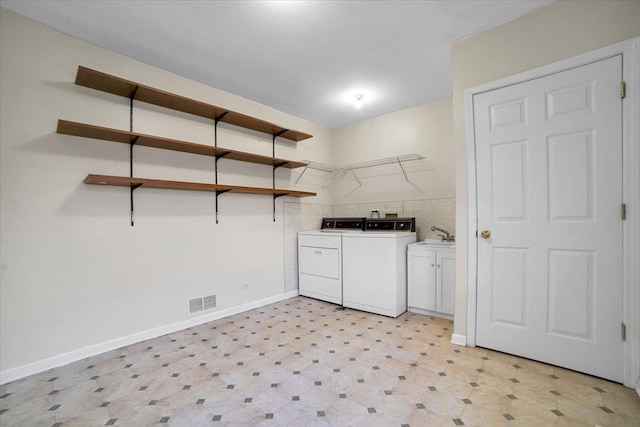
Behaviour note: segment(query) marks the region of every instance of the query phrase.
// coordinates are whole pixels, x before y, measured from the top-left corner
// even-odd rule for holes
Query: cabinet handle
[[[313,252],[315,253],[314,254],[318,255],[322,255],[322,252],[317,250]]]
[[[432,267],[434,267],[434,264],[431,264]]]
[[[441,267],[438,263],[437,267],[440,268]]]

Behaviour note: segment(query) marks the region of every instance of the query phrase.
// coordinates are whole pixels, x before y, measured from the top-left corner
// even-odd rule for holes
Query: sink
[[[421,242],[415,244],[417,245],[426,246],[447,247],[455,247],[455,242],[453,241],[444,241],[433,239],[427,239]]]

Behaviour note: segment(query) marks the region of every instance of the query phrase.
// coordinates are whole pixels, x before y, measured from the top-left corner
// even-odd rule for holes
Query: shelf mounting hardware
[[[133,92],[131,93],[130,98],[130,132],[133,132],[133,102],[138,90],[139,86],[137,84]]]
[[[297,184],[308,169],[314,170],[318,170],[324,172],[330,173],[334,176],[338,172],[338,168],[328,165],[320,163],[310,161],[306,161],[307,164],[294,183]]]
[[[289,129],[284,129],[280,131],[273,134],[272,137],[272,155],[275,159],[275,144],[276,138],[280,136],[289,131]]]
[[[143,184],[136,184],[130,186],[130,221],[132,228],[134,225],[134,201],[133,192]],[[133,132],[133,120],[134,116],[133,111],[133,105],[136,94],[139,86],[137,84],[134,90],[130,96],[130,112],[129,116],[130,120],[130,132]],[[133,149],[140,135],[136,135],[136,136],[130,143],[130,177],[133,178]]]
[[[276,169],[287,164],[288,162],[279,162],[281,163],[276,163],[273,165],[272,172],[272,179],[273,185],[272,187],[274,191],[275,189],[275,173]],[[282,194],[278,195],[274,194],[273,199],[273,219],[274,223],[276,221],[275,214],[275,201],[278,197],[286,195],[287,194]],[[274,139],[275,141],[275,137],[274,135]]]
[[[217,132],[218,124],[228,113],[228,111],[226,111],[219,116],[214,119],[215,122],[214,127],[214,146],[217,147],[217,139],[218,141]]]
[[[134,226],[134,200],[133,193],[135,189],[136,189],[143,184],[130,185],[130,206],[131,226]],[[140,135],[137,135],[130,143],[130,178],[133,178],[133,149]]]
[[[215,156],[215,183],[217,186],[218,182],[218,161],[222,158],[229,154],[231,152],[226,152]],[[215,206],[216,220],[216,224],[218,224],[218,195],[231,190],[222,190],[220,191],[216,191]]]
[[[230,152],[225,152],[221,154],[215,156],[215,184],[218,184],[218,160],[230,154]]]
[[[223,113],[218,117],[214,118],[214,146],[217,147],[218,137],[218,123],[225,117],[228,111]],[[214,169],[215,180],[215,184],[218,184],[218,163],[219,159],[224,157],[230,153],[226,152],[215,156]],[[218,216],[218,195],[230,190],[225,190],[223,191],[216,191],[215,204],[215,220],[217,225],[219,223]]]
[[[133,178],[133,148],[137,141],[139,137],[139,135],[135,135],[137,136],[131,141],[130,142],[130,177]]]
[[[362,184],[360,180],[356,174],[354,170],[350,165],[348,169],[351,172],[358,183],[359,185],[359,187],[363,185]]]
[[[303,170],[296,180],[295,183],[295,184],[299,184],[298,183],[309,167],[309,165],[306,165]]]
[[[218,160],[230,154],[230,152],[225,152],[221,154],[215,156],[215,184],[218,184]]]
[[[131,226],[134,226],[134,203],[133,192],[143,184],[132,184],[130,187],[130,212]]]
[[[225,189],[221,190],[217,190],[216,192],[215,215],[216,224],[218,224],[218,196],[221,194],[231,191],[230,189]]]
[[[288,129],[284,129],[278,132],[277,132],[272,135],[272,156],[275,160],[275,144],[276,138],[282,135],[288,131]],[[272,187],[274,191],[276,187],[275,184],[275,173],[276,169],[288,163],[289,162],[282,162],[277,164],[274,163],[272,171]],[[273,197],[273,222],[277,221],[276,220],[275,214],[276,208],[276,198],[287,194],[278,195],[274,194]]]
[[[272,187],[275,191],[275,173],[276,169],[285,165],[290,162],[286,161],[283,161],[285,162],[275,163],[273,164],[272,173],[272,183],[273,183]]]
[[[397,156],[397,160],[403,174],[406,181],[409,182],[406,172],[403,166],[402,161],[399,156],[398,158]]]
[[[276,199],[279,197],[286,196],[290,193],[286,193],[282,194],[274,194],[273,197],[273,222],[277,221],[276,220],[275,212],[276,208]]]

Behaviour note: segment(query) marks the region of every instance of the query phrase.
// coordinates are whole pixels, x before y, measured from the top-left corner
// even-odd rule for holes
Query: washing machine
[[[407,310],[407,248],[409,244],[416,242],[415,218],[394,218],[392,219],[366,219],[364,233],[343,233],[342,238],[342,274],[343,306],[396,318]]]
[[[365,218],[323,218],[320,230],[298,232],[298,237],[299,291],[300,295],[306,296],[340,305],[343,303],[342,252],[342,236],[347,233],[354,234],[363,232],[365,228]]]

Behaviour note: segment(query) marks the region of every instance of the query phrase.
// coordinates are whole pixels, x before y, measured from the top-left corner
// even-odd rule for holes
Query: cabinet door
[[[436,306],[435,311],[453,315],[454,309],[455,272],[455,252],[438,252],[436,259],[437,268],[436,269]]]
[[[436,307],[435,294],[436,296],[435,275],[435,265],[436,257],[435,252],[429,251],[408,251],[408,306],[425,310],[435,311]]]

